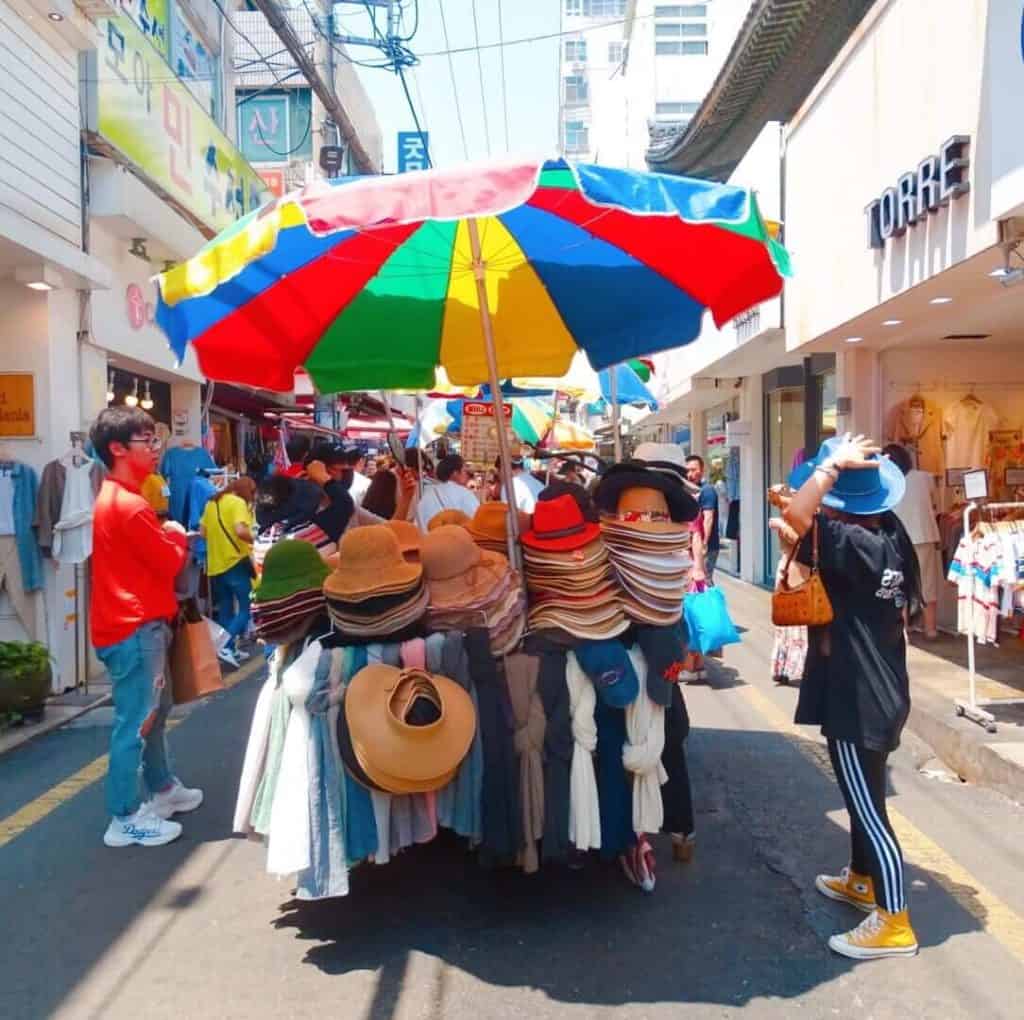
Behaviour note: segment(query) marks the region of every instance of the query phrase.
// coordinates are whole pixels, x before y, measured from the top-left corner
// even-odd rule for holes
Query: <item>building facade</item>
[[[665,144],[683,130],[710,87],[733,42],[747,4],[738,0],[707,0],[701,3],[672,4],[645,0],[564,0],[563,29],[570,33],[562,39],[560,133],[563,153],[570,159],[645,170],[648,150]]]

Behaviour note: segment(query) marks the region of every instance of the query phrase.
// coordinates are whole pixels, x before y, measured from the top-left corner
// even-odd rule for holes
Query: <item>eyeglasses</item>
[[[151,450],[156,450],[160,448],[162,444],[161,439],[155,435],[147,437],[134,437],[127,441],[130,443],[137,443],[144,444]]]

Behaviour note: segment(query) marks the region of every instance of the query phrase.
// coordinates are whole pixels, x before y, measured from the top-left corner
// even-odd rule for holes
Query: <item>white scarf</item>
[[[574,654],[570,651],[567,656],[566,675],[570,698],[571,720],[574,745],[570,776],[570,796],[569,839],[578,850],[600,849],[601,835],[599,801],[593,758],[597,742],[597,731],[595,721],[596,694],[592,683],[580,666]]]
[[[310,818],[308,748],[311,737],[311,717],[305,705],[313,688],[321,651],[319,640],[311,643],[283,673],[282,687],[292,706],[284,742],[280,771],[272,805],[268,839],[267,872],[277,875],[290,875],[310,867],[311,822]]]
[[[627,651],[639,679],[640,689],[637,698],[625,710],[627,741],[623,749],[623,763],[625,768],[634,775],[632,808],[634,830],[638,833],[659,833],[665,818],[660,788],[669,778],[660,760],[665,742],[664,725],[664,708],[655,704],[647,693],[646,680],[648,671],[646,661],[638,647]]]

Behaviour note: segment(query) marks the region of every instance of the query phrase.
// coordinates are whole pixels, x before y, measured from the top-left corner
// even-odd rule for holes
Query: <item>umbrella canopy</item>
[[[586,430],[570,422],[559,420],[549,430],[545,437],[542,445],[548,449],[580,451],[593,451],[596,447],[596,442],[592,434]]]
[[[161,275],[157,320],[180,358],[191,343],[206,377],[278,389],[290,389],[296,367],[304,366],[322,393],[366,389],[433,389],[438,365],[456,387],[489,380],[476,275],[482,268],[499,377],[564,376],[579,349],[595,369],[692,341],[699,333],[705,308],[719,325],[780,292],[789,261],[784,249],[770,237],[753,194],[746,189],[677,177],[555,161],[495,161],[401,175],[311,184],[240,220],[187,262]],[[482,267],[471,254],[471,220],[479,229]]]

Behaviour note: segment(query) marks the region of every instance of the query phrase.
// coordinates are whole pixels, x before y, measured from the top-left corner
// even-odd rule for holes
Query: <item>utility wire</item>
[[[500,65],[505,142],[506,152],[511,152],[509,120],[506,86],[505,55],[503,35],[503,23],[502,0],[498,0],[497,7],[500,50]]]
[[[465,160],[469,161],[469,149],[462,115],[458,89],[456,83],[456,79],[444,9],[444,0],[438,0],[440,15],[446,50],[457,118],[463,150]]]
[[[447,56],[522,45],[570,36],[590,33],[626,23],[627,19],[617,19],[604,21],[597,25],[513,39],[502,42],[495,42],[455,48],[446,48],[442,50],[428,51],[417,55],[420,60],[425,58]],[[644,15],[636,15],[632,20],[637,21],[651,19],[656,16],[652,13]]]
[[[262,53],[248,35],[244,32],[232,21],[220,0],[212,0],[215,6],[228,26],[249,46],[260,62],[264,64],[278,85],[284,88],[284,83],[269,60]]]
[[[487,98],[484,79],[481,48],[479,40],[479,35],[476,0],[472,0],[472,13],[474,33],[475,38],[479,80],[481,95],[487,157],[491,156],[491,149],[487,108]]]
[[[424,133],[417,113],[405,78],[404,69],[401,64],[397,64],[396,70],[404,92],[418,134],[423,142],[428,168],[433,166],[429,150],[429,139]]]

